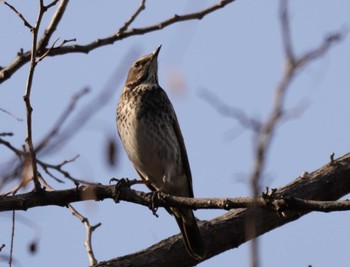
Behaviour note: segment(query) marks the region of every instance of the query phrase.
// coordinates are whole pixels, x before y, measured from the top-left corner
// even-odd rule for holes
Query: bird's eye
[[[135,62],[134,66],[135,68],[139,68],[142,67],[143,63],[142,65],[142,62]]]

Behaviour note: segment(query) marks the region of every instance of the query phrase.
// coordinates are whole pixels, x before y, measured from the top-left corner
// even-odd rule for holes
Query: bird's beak
[[[162,46],[161,44],[152,54],[152,58],[157,58],[160,50]]]

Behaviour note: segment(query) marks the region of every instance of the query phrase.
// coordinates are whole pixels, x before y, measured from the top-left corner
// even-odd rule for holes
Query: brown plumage
[[[138,59],[132,64],[122,93],[117,108],[117,124],[118,132],[128,156],[134,167],[142,179],[150,182],[149,188],[154,191],[160,191],[170,195],[186,197],[193,197],[192,178],[185,145],[174,109],[164,90],[159,86],[157,74],[158,70],[157,58],[161,47],[158,47],[154,52]],[[202,259],[205,255],[205,247],[192,210],[184,208],[170,208],[166,210],[175,217],[181,231],[187,250],[191,256]]]

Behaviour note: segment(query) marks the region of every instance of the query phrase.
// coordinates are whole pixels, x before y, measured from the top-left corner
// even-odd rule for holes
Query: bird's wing
[[[175,119],[172,120],[172,127],[174,131],[177,140],[180,148],[181,158],[183,167],[188,180],[189,186],[188,185],[189,191],[189,197],[194,197],[192,183],[192,177],[189,162],[185,145],[183,137],[180,128],[175,111],[168,97],[164,91],[164,95],[165,99],[169,104],[170,110],[168,111],[174,115],[170,117]]]

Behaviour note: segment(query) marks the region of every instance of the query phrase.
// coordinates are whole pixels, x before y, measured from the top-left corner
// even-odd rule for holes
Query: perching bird
[[[175,196],[188,197],[193,197],[192,178],[185,145],[174,109],[166,93],[158,84],[158,66],[157,59],[161,46],[159,46],[154,52],[140,58],[133,63],[131,67],[117,107],[117,124],[118,132],[130,161],[142,179],[148,181],[147,185],[152,190]],[[182,234],[188,253],[195,258],[203,258],[205,254],[205,247],[192,210],[187,208],[167,208],[168,212],[174,215]]]

